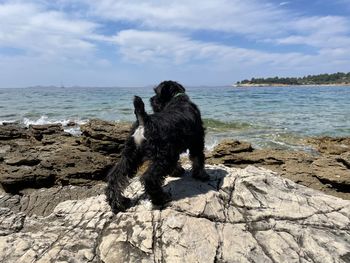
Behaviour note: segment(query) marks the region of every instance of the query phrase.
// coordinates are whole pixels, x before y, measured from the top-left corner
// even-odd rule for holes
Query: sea
[[[304,139],[308,137],[319,136],[350,136],[350,87],[344,86],[309,86],[275,87],[234,87],[228,86],[204,87],[187,87],[186,91],[192,101],[199,106],[206,129],[206,148],[210,150],[222,140],[226,138],[251,142],[255,148],[269,148],[299,150],[309,150]],[[151,112],[149,98],[154,95],[153,87],[42,87],[20,88],[0,88],[0,125],[4,122],[19,122],[26,126],[33,124],[62,123],[66,131],[76,136],[80,134],[79,125],[85,123],[94,118],[118,122],[131,122],[135,121],[132,102],[134,94],[142,97],[146,105],[146,111]],[[72,121],[80,124],[75,127],[68,127],[67,124]]]

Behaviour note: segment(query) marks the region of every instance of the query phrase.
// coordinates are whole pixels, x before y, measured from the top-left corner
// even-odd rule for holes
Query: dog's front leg
[[[192,162],[192,176],[197,179],[202,181],[206,181],[210,179],[209,175],[206,172],[204,166],[205,161],[204,150],[204,140],[200,139],[189,149],[190,155],[190,159]]]

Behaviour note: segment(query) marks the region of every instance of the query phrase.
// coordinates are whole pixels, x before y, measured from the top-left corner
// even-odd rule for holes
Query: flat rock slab
[[[350,201],[339,199],[297,184],[283,178],[268,170],[251,166],[244,169],[230,168],[220,165],[206,165],[211,180],[205,183],[194,180],[188,173],[182,178],[168,178],[164,188],[172,194],[173,201],[162,211],[153,206],[145,196],[138,180],[134,180],[125,194],[133,198],[135,205],[125,212],[114,215],[105,200],[105,195],[100,195],[78,200],[71,200],[59,203],[48,216],[28,216],[21,212],[15,212],[6,207],[0,208],[0,262],[151,262],[323,262],[350,262]],[[0,198],[6,193],[0,193]]]
[[[32,189],[26,189],[22,191],[18,194],[13,195],[8,193],[0,196],[0,207],[4,207],[9,208],[13,212],[23,212],[27,216],[37,215],[38,216],[46,216],[50,215],[58,204],[63,202],[67,200],[76,200],[85,199],[89,197],[99,195],[104,192],[105,184],[99,184],[88,186],[75,186],[71,185],[65,186],[55,186],[50,188]]]

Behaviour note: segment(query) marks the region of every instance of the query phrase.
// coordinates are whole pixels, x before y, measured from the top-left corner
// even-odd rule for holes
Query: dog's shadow
[[[219,191],[222,185],[223,179],[229,173],[223,169],[216,168],[214,169],[206,169],[206,171],[210,177],[210,179],[204,182],[194,178],[191,175],[191,170],[186,170],[184,174],[180,177],[168,177],[165,184],[163,188],[166,192],[170,193],[172,201],[177,201],[185,198],[189,198],[197,196],[206,194],[210,191]]]

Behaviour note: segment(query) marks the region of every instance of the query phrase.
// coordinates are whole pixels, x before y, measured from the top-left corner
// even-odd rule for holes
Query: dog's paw
[[[121,201],[121,207],[123,208],[123,212],[124,211],[129,208],[131,207],[131,203],[132,203],[130,198],[123,197],[123,199]]]
[[[118,202],[114,202],[110,203],[110,205],[112,209],[113,213],[117,214],[119,212],[123,212],[127,210],[127,209],[131,207],[131,203],[132,203],[130,198],[122,197]]]
[[[210,180],[210,176],[204,171],[206,170],[201,170],[203,171],[193,171],[192,173],[192,177],[196,179],[204,182]]]
[[[175,177],[182,177],[184,175],[185,171],[185,169],[179,165],[174,169],[174,171],[168,176]]]
[[[166,205],[168,203],[172,200],[171,195],[171,194],[166,192],[162,192],[162,193],[158,195],[156,199],[152,199],[152,204],[159,207],[161,209],[163,209]]]

